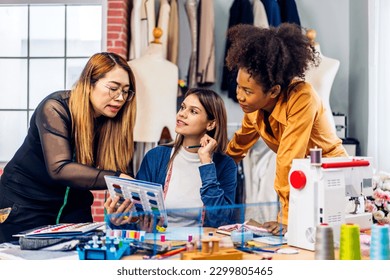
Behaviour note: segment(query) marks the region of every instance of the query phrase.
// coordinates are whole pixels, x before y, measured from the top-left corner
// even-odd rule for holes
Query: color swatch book
[[[164,223],[163,227],[167,227],[168,223],[168,219],[164,202],[163,195],[163,190],[162,185],[150,182],[132,179],[133,180],[112,176],[105,176],[106,183],[111,197],[113,200],[116,196],[120,197],[119,203],[122,203],[125,199],[129,199],[134,202],[131,212],[144,214],[147,213],[153,213],[153,215],[159,219],[163,219]]]
[[[14,235],[15,237],[34,238],[55,238],[70,237],[74,237],[92,232],[104,226],[106,224],[103,222],[87,222],[85,223],[65,223],[53,225],[49,225],[40,227]]]

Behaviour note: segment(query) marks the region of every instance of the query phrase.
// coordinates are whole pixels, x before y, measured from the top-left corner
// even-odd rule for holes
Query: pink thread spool
[[[310,149],[310,162],[312,166],[321,166],[322,154],[322,149],[320,148],[315,147]]]

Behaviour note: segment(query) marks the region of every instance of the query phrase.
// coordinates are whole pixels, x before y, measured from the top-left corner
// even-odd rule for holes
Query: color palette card
[[[132,179],[133,180],[111,176],[105,176],[105,179],[111,198],[120,197],[119,203],[122,203],[125,199],[129,199],[134,202],[131,212],[146,214],[150,213],[159,219],[163,219],[164,223],[163,227],[167,227],[168,223],[168,219],[163,197],[163,190],[162,185],[150,182]]]
[[[69,237],[81,235],[98,229],[104,226],[105,222],[87,222],[83,223],[64,223],[53,225],[49,225],[40,227],[27,231],[22,232],[12,236],[16,237],[33,238],[54,238]]]

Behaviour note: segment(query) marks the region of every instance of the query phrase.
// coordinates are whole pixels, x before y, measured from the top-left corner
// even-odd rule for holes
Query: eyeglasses
[[[106,84],[103,84],[103,86],[107,88],[109,91],[108,93],[110,97],[114,100],[118,99],[121,94],[123,98],[126,101],[131,101],[135,95],[135,93],[134,91],[130,89],[126,90],[122,89],[119,87],[113,87]]]

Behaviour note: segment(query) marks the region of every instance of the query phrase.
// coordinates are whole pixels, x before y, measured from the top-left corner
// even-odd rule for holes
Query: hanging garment
[[[195,87],[196,85],[196,78],[197,64],[196,66],[197,58],[197,37],[198,32],[197,27],[197,0],[187,0],[185,4],[185,7],[187,14],[189,22],[191,35],[191,42],[192,44],[190,60],[188,71],[187,83],[189,88]]]
[[[281,17],[282,22],[296,23],[296,24],[300,25],[300,20],[295,0],[278,0],[279,5],[280,9]]]
[[[280,8],[277,0],[261,0],[263,4],[266,11],[269,24],[271,26],[277,27],[278,26],[282,23]]]
[[[232,5],[230,9],[230,15],[229,19],[228,28],[241,23],[246,24],[253,24],[253,13],[252,6],[249,0],[235,0]],[[226,63],[224,60],[224,64],[222,76],[221,90],[228,90],[228,97],[232,99],[237,103],[236,90],[237,85],[236,80],[237,71],[229,71],[226,65]],[[226,58],[230,44],[229,40],[226,40],[225,55],[224,57]]]
[[[245,212],[245,220],[253,219],[262,223],[276,220],[279,209],[278,198],[277,194],[274,189],[274,184],[276,168],[276,155],[265,143],[261,138],[250,150],[247,155],[243,160],[243,165],[245,181],[245,199],[244,203],[248,205]]]
[[[158,25],[157,25],[162,31],[162,35],[160,39],[161,42],[163,47],[163,57],[167,59],[167,53],[168,35],[170,31],[169,28],[170,8],[170,6],[168,2],[168,0],[160,0],[160,5],[158,17]]]
[[[167,59],[173,63],[177,65],[178,63],[179,38],[179,22],[178,5],[177,0],[171,0],[170,3],[170,14],[169,19],[168,30],[167,55]]]
[[[215,83],[215,42],[214,33],[215,29],[214,16],[214,0],[199,0],[199,24],[198,51],[197,80],[198,86],[209,86]]]
[[[131,12],[130,23],[130,27],[129,29],[131,33],[130,39],[129,60],[135,59],[140,57],[143,53],[149,44],[153,39],[153,30],[155,27],[155,5],[153,0],[133,0],[133,7]]]
[[[267,16],[263,3],[260,1],[262,0],[254,0],[253,3],[253,9],[254,21],[253,25],[257,27],[265,28],[269,28],[269,25]]]

